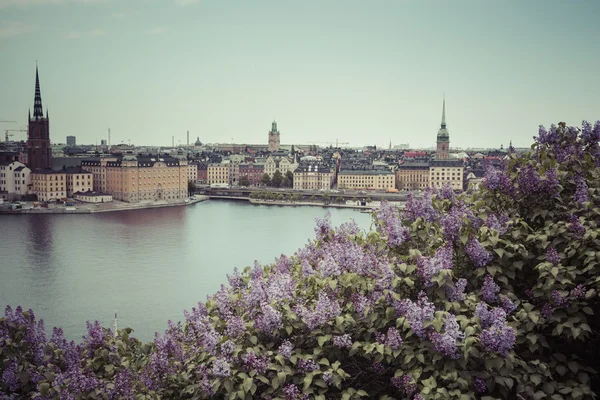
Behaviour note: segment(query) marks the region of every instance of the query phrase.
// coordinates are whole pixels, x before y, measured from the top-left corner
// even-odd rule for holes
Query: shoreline
[[[371,206],[366,206],[343,204],[327,204],[315,202],[293,202],[279,201],[277,200],[273,201],[269,200],[249,199],[250,204],[260,205],[281,206],[304,206],[340,208],[345,208],[361,210],[371,212],[379,208],[375,205]]]
[[[93,204],[95,203],[83,203],[79,204],[73,209],[69,210],[64,207],[56,208],[32,208],[12,210],[8,209],[0,209],[0,215],[19,215],[42,214],[91,214],[112,212],[138,210],[145,209],[186,206],[209,200],[209,196],[197,195],[198,198],[189,201],[156,203],[130,203],[122,202]]]

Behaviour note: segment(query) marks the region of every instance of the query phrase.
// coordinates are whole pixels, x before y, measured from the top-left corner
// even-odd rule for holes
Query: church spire
[[[38,71],[37,62],[36,65],[36,83],[35,88],[34,109],[34,117],[37,118],[43,118],[43,111],[40,88]]]
[[[446,128],[445,108],[445,95],[444,93],[443,104],[443,110],[442,115],[441,128]]]

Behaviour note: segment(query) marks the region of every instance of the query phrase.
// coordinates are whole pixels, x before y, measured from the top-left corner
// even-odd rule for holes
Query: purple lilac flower
[[[314,329],[322,325],[339,315],[341,311],[338,301],[335,299],[331,299],[328,295],[323,292],[320,292],[314,310],[310,310],[305,308],[300,308],[300,313],[303,321],[309,329]]]
[[[267,296],[270,301],[277,302],[284,300],[288,300],[293,298],[295,287],[295,281],[289,273],[278,272],[270,276],[267,286],[266,291]]]
[[[593,128],[590,123],[584,120],[582,121],[582,125],[581,138],[585,144],[592,145],[597,144],[600,139],[600,121],[596,121]]]
[[[381,375],[382,374],[385,372],[385,369],[382,363],[374,361],[372,364],[372,367],[373,369],[376,373]]]
[[[403,225],[399,215],[398,209],[394,206],[384,200],[381,204],[380,208],[377,212],[377,219],[382,222],[384,228],[378,226],[379,231],[387,236],[387,241],[389,246],[396,247],[401,245],[412,238],[411,237],[408,229]]]
[[[498,321],[506,320],[507,313],[503,308],[497,307],[493,308],[489,311],[487,304],[483,302],[477,304],[474,315],[480,319],[480,323],[483,329],[488,328]]]
[[[128,369],[123,369],[116,374],[114,378],[114,387],[111,393],[111,398],[118,399],[134,399],[134,394],[133,381],[131,373]]]
[[[245,285],[237,267],[235,267],[232,275],[227,274],[226,276],[230,285],[234,290],[243,288]]]
[[[327,236],[331,231],[332,230],[330,222],[330,218],[331,214],[328,210],[324,218],[317,218],[315,219],[316,223],[315,231],[317,240],[321,240]]]
[[[221,354],[223,355],[230,361],[237,347],[235,343],[231,340],[228,340],[221,344]]]
[[[421,394],[418,393],[414,395],[413,400],[424,400],[424,399]]]
[[[476,377],[473,380],[473,388],[476,393],[484,393],[487,391],[487,387],[485,382],[483,379]]]
[[[228,337],[236,338],[243,335],[246,329],[244,320],[240,317],[236,316],[231,316],[233,317],[228,318],[226,322],[226,333]]]
[[[403,340],[399,332],[396,328],[392,327],[390,327],[387,333],[387,337],[385,341],[385,344],[394,350],[400,349],[403,343]]]
[[[430,332],[429,337],[436,351],[443,355],[454,359],[458,358],[458,350],[456,340],[464,337],[464,333],[462,333],[454,315],[452,314],[446,314],[444,325],[445,333],[442,334],[437,332]]]
[[[296,400],[300,398],[303,398],[302,393],[296,385],[290,384],[283,389],[284,395],[284,399],[287,400]]]
[[[559,291],[557,290],[553,290],[552,293],[552,299],[555,305],[558,306],[562,306],[568,303],[568,298],[565,296],[561,295]]]
[[[282,328],[281,317],[281,313],[273,308],[270,304],[264,304],[261,306],[262,314],[256,318],[256,327],[263,333],[268,335],[272,335],[276,330]]]
[[[292,344],[289,340],[285,339],[282,343],[279,348],[279,352],[285,359],[289,359],[291,356],[293,348]]]
[[[441,198],[451,200],[453,197],[454,199],[454,191],[451,185],[448,183],[443,186],[440,192],[440,196]]]
[[[450,212],[443,216],[440,222],[443,229],[443,233],[445,238],[450,241],[453,241],[457,239],[461,228],[463,224],[462,213],[458,207],[455,206],[451,208]]]
[[[467,283],[466,279],[460,278],[455,285],[451,282],[446,286],[446,294],[449,301],[454,302],[464,301],[465,296],[464,291],[466,287]]]
[[[581,223],[579,219],[576,215],[572,215],[570,219],[569,224],[569,228],[573,233],[575,236],[581,238],[585,232],[585,228]]]
[[[501,304],[502,310],[503,308],[507,315],[512,313],[517,307],[512,301],[511,299],[505,296],[501,296]]]
[[[407,201],[405,205],[405,215],[408,219],[412,220],[416,220],[417,218],[421,217],[430,222],[435,221],[438,217],[438,212],[434,208],[432,202],[432,192],[429,187],[424,193],[422,198],[418,198],[412,195],[412,193],[408,195]]]
[[[89,349],[92,351],[100,347],[104,346],[105,342],[105,334],[98,320],[93,322],[86,321],[87,330],[87,334],[84,338],[84,340],[87,344]]]
[[[444,246],[439,247],[433,257],[420,257],[417,261],[417,266],[418,268],[417,273],[423,278],[427,285],[431,285],[431,279],[439,274],[442,269],[453,269],[453,248],[451,242],[447,242]]]
[[[484,283],[482,289],[482,299],[488,303],[495,303],[497,300],[497,295],[500,290],[500,288],[494,281],[493,277],[489,274],[487,274],[484,279]]]
[[[538,137],[534,137],[534,139],[537,143],[542,144],[552,145],[557,143],[559,138],[556,125],[552,123],[550,131],[547,131],[541,124],[538,132]]]
[[[550,246],[548,246],[546,254],[546,260],[549,262],[554,265],[558,265],[561,261],[560,256],[554,247]]]
[[[9,392],[16,392],[20,389],[21,385],[21,381],[18,376],[17,371],[17,362],[12,361],[7,364],[1,377],[3,382],[8,388]]]
[[[413,380],[413,378],[409,375],[402,375],[404,376],[393,377],[390,379],[392,386],[393,386],[403,392],[408,396],[413,395],[416,390],[416,385]]]
[[[248,371],[254,370],[263,375],[266,371],[268,366],[269,360],[266,356],[261,357],[257,356],[253,350],[249,350],[244,357],[244,365]]]
[[[384,334],[380,332],[376,331],[375,334],[375,338],[377,342],[381,344],[385,344],[385,340],[386,338],[385,334]]]
[[[588,186],[585,180],[582,176],[578,175],[575,179],[576,185],[576,191],[574,195],[573,199],[575,203],[582,204],[589,201]]]
[[[352,340],[350,335],[348,334],[343,334],[345,335],[338,336],[334,336],[333,338],[333,342],[334,346],[341,348],[350,348],[352,345]]]
[[[231,375],[230,366],[227,360],[223,358],[217,358],[217,359],[213,361],[213,363],[212,374],[217,377],[221,378],[225,378],[230,376]]]
[[[507,194],[511,194],[513,190],[512,184],[508,176],[505,171],[498,170],[489,164],[486,169],[483,181],[483,186],[491,191],[497,191],[501,193]]]
[[[335,276],[341,275],[341,271],[340,267],[330,254],[326,254],[319,264],[319,269],[322,275],[326,277]]]
[[[419,300],[415,303],[408,299],[404,299],[396,305],[397,313],[401,316],[405,316],[409,322],[413,331],[419,338],[424,339],[426,336],[426,330],[423,326],[425,321],[433,319],[435,308],[433,304],[429,301],[425,292],[421,291],[419,294]]]
[[[541,313],[543,317],[547,319],[551,316],[553,312],[553,308],[551,304],[550,303],[546,303],[542,308]]]
[[[299,359],[298,362],[298,369],[302,372],[309,372],[313,371],[318,370],[320,369],[317,363],[312,359],[305,360],[303,359]]]
[[[483,267],[487,265],[492,260],[492,256],[481,244],[475,237],[471,237],[466,245],[465,250],[470,259],[476,267]]]
[[[332,386],[334,383],[334,377],[331,373],[327,372],[323,374],[322,378],[328,386]]]
[[[484,351],[493,352],[497,352],[503,356],[507,356],[509,351],[511,350],[514,345],[516,339],[515,330],[507,324],[506,319],[503,320],[497,319],[490,328],[483,330],[479,336],[480,342]]]
[[[575,288],[571,290],[570,295],[575,298],[584,298],[586,294],[586,292],[584,287],[582,284],[578,284]]]

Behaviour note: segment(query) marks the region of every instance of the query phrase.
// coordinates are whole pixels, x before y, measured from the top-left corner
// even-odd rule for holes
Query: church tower
[[[268,151],[272,152],[275,151],[279,150],[280,146],[280,133],[277,129],[277,125],[276,121],[272,121],[272,128],[270,132],[268,134]]]
[[[443,105],[443,109],[442,116],[441,127],[438,132],[437,137],[437,144],[436,159],[441,160],[447,160],[449,157],[448,152],[449,154],[449,133],[446,128],[445,111],[445,98],[444,96]]]
[[[48,111],[46,111],[46,117],[44,117],[43,112],[40,87],[39,80],[38,69],[36,64],[36,79],[34,103],[34,110],[33,119],[29,111],[28,126],[28,137],[27,141],[28,163],[28,167],[33,171],[40,169],[50,169],[52,165],[51,156],[52,158],[49,134],[49,122]]]

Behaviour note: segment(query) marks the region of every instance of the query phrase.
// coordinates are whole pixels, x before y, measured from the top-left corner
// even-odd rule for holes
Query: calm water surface
[[[85,334],[85,320],[98,320],[106,327],[111,326],[114,309],[118,310],[120,327],[129,326],[135,330],[134,335],[143,340],[151,340],[155,332],[164,332],[168,320],[183,321],[183,309],[189,309],[216,291],[236,266],[240,270],[254,262],[269,263],[282,254],[290,255],[314,237],[314,219],[325,215],[326,209],[318,207],[289,207],[257,206],[242,202],[209,201],[190,206],[86,215],[26,215],[18,216],[0,215],[0,306],[10,305],[33,309],[37,317],[44,319],[48,331],[54,326],[62,326],[68,338],[77,340]],[[334,226],[354,219],[361,228],[368,230],[371,222],[370,214],[363,214],[353,209],[329,209]]]

